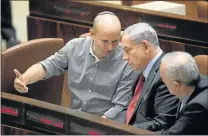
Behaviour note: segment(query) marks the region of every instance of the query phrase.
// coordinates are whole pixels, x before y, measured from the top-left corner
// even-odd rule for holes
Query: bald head
[[[179,51],[175,52],[167,53],[163,58],[161,62],[161,67],[165,73],[165,74],[170,80],[174,81],[178,81],[186,85],[191,86],[197,81],[198,81],[199,76],[199,72],[196,64],[193,58],[190,54],[185,52],[180,52]]]
[[[107,31],[111,32],[121,31],[121,25],[120,21],[117,16],[113,13],[111,12],[105,11],[100,13],[95,17],[93,25],[93,29],[95,33],[100,31],[109,30]]]

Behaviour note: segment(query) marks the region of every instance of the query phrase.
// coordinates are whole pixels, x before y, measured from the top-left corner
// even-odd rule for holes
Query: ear
[[[89,31],[91,37],[95,36],[94,35],[94,31],[91,27]]]
[[[174,86],[177,88],[181,87],[181,83],[177,81],[173,81]]]
[[[145,52],[145,54],[148,54],[150,49],[150,45],[148,41],[147,40],[143,40],[142,42],[142,46]]]

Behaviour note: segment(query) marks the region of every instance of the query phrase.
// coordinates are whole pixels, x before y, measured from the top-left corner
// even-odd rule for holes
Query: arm
[[[208,113],[207,111],[202,105],[195,103],[196,104],[191,104],[186,106],[184,109],[182,114],[183,114],[176,122],[175,124],[168,129],[162,131],[161,134],[164,135],[164,134],[169,135],[179,135],[183,134],[187,135],[192,134],[199,134],[203,132],[200,132],[199,128],[203,126],[200,125],[205,124],[207,124],[207,117]]]
[[[152,114],[154,117],[145,122],[141,123],[136,123],[132,125],[139,128],[147,129],[153,131],[158,131],[162,129],[166,128],[173,124],[175,122],[178,103],[179,101],[177,97],[170,94],[167,88],[161,80],[159,80],[159,82],[155,84],[156,88],[156,92],[154,100],[154,110],[151,111],[153,112]]]
[[[126,65],[124,70],[122,76],[121,80],[118,83],[116,89],[116,91],[111,101],[114,105],[114,107],[110,108],[104,115],[108,117],[109,118],[114,119],[118,113],[122,111],[124,108],[128,106],[132,96],[132,92],[131,90],[133,83],[134,82],[136,77],[137,77],[139,72],[133,72],[130,66],[128,65]]]
[[[21,93],[28,92],[28,89],[26,85],[36,82],[44,78],[45,77],[47,72],[46,71],[42,65],[40,64],[35,64],[28,69],[27,70],[24,74],[21,74],[18,70],[14,69],[14,71],[16,75],[15,82],[14,80],[14,85],[15,89]]]
[[[36,82],[44,78],[45,79],[46,79],[54,75],[59,75],[63,73],[64,73],[67,68],[68,64],[68,58],[67,53],[71,54],[70,53],[73,47],[72,45],[72,41],[69,42],[69,43],[60,50],[53,55],[43,61],[40,62],[32,66],[22,75],[21,74],[18,70],[14,70],[15,74],[16,74],[16,78],[14,82],[14,85],[15,89],[21,93],[25,93],[28,92],[28,89],[26,85]]]

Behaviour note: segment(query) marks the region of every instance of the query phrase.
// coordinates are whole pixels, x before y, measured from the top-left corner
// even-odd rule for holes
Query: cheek
[[[104,48],[105,47],[103,43],[99,41],[98,42],[97,40],[96,45],[99,50],[103,50]]]
[[[114,44],[113,45],[113,49],[115,49],[118,45],[118,43]]]
[[[136,51],[132,51],[134,52],[131,52],[130,57],[131,61],[136,65],[139,65],[141,60],[139,59],[141,59]]]
[[[173,86],[169,85],[167,85],[168,89],[171,94],[176,95],[175,88]]]
[[[146,57],[145,57],[141,55],[140,58],[140,63],[143,68],[146,68],[147,62],[147,61]]]

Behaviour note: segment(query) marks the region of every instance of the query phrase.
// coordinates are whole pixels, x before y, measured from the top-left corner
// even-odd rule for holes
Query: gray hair
[[[124,30],[123,35],[129,35],[131,40],[135,42],[137,45],[141,43],[144,40],[146,40],[151,43],[153,47],[155,47],[159,46],[159,44],[158,37],[156,32],[149,24],[142,22],[143,23],[138,23],[130,26]]]
[[[169,79],[173,81],[177,81],[188,86],[194,86],[199,80],[199,72],[198,68],[194,59],[190,54],[185,52],[175,51],[176,52],[171,52],[166,54],[162,59],[161,62],[165,64],[165,74]]]

